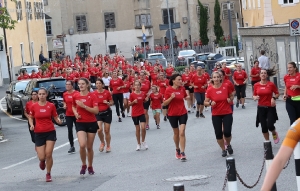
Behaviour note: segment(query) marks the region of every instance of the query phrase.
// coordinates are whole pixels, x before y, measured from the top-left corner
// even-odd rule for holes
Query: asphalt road
[[[0,144],[0,191],[17,190],[27,191],[38,190],[48,190],[79,191],[83,190],[112,191],[122,190],[139,191],[154,191],[171,190],[175,182],[165,181],[169,178],[196,175],[204,175],[208,177],[200,180],[183,181],[186,191],[197,191],[201,190],[210,191],[222,190],[226,169],[225,158],[221,157],[221,151],[216,142],[211,121],[211,115],[208,111],[204,113],[206,119],[196,119],[194,114],[190,114],[186,131],[187,143],[186,150],[187,162],[183,163],[174,158],[174,144],[172,138],[172,130],[168,122],[162,122],[160,131],[156,129],[152,118],[150,124],[150,129],[147,133],[146,140],[150,149],[146,151],[135,151],[136,146],[135,131],[131,118],[125,118],[122,123],[116,122],[117,118],[114,114],[111,130],[112,140],[112,153],[100,153],[98,149],[100,142],[97,137],[94,144],[94,165],[95,175],[86,175],[82,178],[79,174],[81,164],[78,152],[70,155],[66,153],[69,148],[66,127],[56,127],[58,140],[55,145],[56,149],[53,154],[54,164],[52,171],[53,182],[49,183],[44,182],[46,172],[39,169],[39,163],[35,153],[34,146],[31,142],[26,122],[11,118],[1,111],[0,116],[2,120],[3,132],[8,141]],[[232,143],[237,170],[247,184],[253,184],[257,180],[263,161],[263,138],[260,128],[255,128],[256,102],[247,99],[246,110],[234,108],[233,139]],[[297,190],[295,175],[294,159],[292,159],[287,169],[283,171],[277,182],[277,190]],[[279,118],[276,125],[282,141],[288,128],[289,120],[285,108],[284,102],[278,101],[277,107]],[[273,146],[273,150],[276,154],[281,143]],[[0,88],[0,98],[4,96],[5,92],[3,88]],[[238,183],[239,190],[247,190],[242,184]],[[262,183],[262,179],[257,186],[252,190],[259,190]],[[78,143],[74,142],[77,150]],[[262,174],[265,175],[265,169]]]

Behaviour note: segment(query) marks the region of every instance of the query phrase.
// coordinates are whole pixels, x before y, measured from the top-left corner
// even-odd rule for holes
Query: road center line
[[[5,167],[1,169],[6,170],[17,166],[25,163],[29,161],[33,160],[37,158],[37,156],[33,157],[32,157],[28,159],[22,161],[6,167]],[[66,143],[61,145],[54,148],[54,151],[59,149],[65,146],[69,145],[69,142]],[[75,141],[74,142],[78,140],[77,138],[73,140]]]

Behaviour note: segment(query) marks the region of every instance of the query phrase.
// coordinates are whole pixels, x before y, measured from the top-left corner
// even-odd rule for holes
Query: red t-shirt
[[[278,90],[274,83],[273,83],[269,81],[268,80],[267,84],[262,85],[262,84],[258,82],[259,83],[254,84],[254,89],[253,96],[259,96],[258,105],[260,106],[264,106],[271,107],[271,100],[273,96],[273,93],[278,94],[279,94]]]
[[[81,72],[80,77],[87,78],[85,79],[90,79],[90,74],[87,70],[86,72]]]
[[[158,74],[156,73],[152,73],[150,74],[152,82],[153,83],[155,84],[157,80],[158,76]]]
[[[222,115],[231,114],[232,112],[231,106],[229,102],[228,104],[227,98],[229,98],[231,93],[226,84],[222,84],[219,89],[218,87],[217,89],[212,86],[209,87],[206,92],[206,97],[213,101],[217,103],[213,106],[211,106],[212,108],[212,114],[213,116],[218,115]]]
[[[251,71],[251,75],[255,75],[260,74],[260,70],[261,70],[259,67],[255,68],[257,67],[253,67]],[[251,81],[260,81],[260,76],[256,76],[258,77],[251,77]]]
[[[237,84],[241,85],[245,84],[243,83],[247,77],[247,73],[246,72],[242,70],[241,72],[235,71],[233,75],[233,78]]]
[[[169,77],[172,76],[174,69],[175,68],[169,67],[165,69],[166,75],[167,76]]]
[[[164,95],[165,92],[167,87],[169,86],[169,80],[167,79],[163,80],[157,80],[157,83],[156,83],[159,88],[159,93],[163,95]]]
[[[52,117],[57,117],[58,115],[55,107],[53,103],[48,102],[43,106],[42,106],[37,103],[32,104],[31,108],[30,109],[30,114],[35,120],[35,125],[34,132],[36,133],[49,132],[55,130],[55,129],[54,125],[52,121]]]
[[[226,67],[224,70],[222,67],[222,69],[225,73],[225,79],[229,79],[230,78],[226,75],[231,74],[231,70],[230,69]]]
[[[230,93],[233,93],[231,92],[235,91],[235,89],[233,83],[228,79],[224,79],[223,84],[227,86]],[[234,104],[232,100],[230,103],[230,105],[233,105]]]
[[[143,104],[146,97],[146,96],[141,90],[140,94],[138,94],[134,92],[130,94],[129,101],[132,102],[136,99],[137,101],[137,103],[133,104],[132,107],[132,117],[135,117],[140,116],[144,114],[144,109]]]
[[[35,102],[34,102],[31,100],[27,102],[25,108],[25,112],[28,114],[30,114],[30,110],[33,104],[37,103]]]
[[[146,80],[142,81],[144,82],[140,81],[141,83],[141,91],[144,92],[145,95],[147,95],[151,87],[150,86],[150,81]]]
[[[63,100],[66,105],[66,116],[74,116],[73,110],[72,109],[73,101],[73,97],[74,95],[80,93],[77,91],[73,91],[72,93],[68,93],[67,91],[63,93]]]
[[[150,96],[151,103],[151,107],[153,110],[157,109],[161,109],[162,107],[163,98],[162,94],[158,93],[158,94],[151,93]]]
[[[164,100],[166,100],[170,98],[172,93],[176,94],[175,95],[175,96],[169,104],[168,115],[171,116],[180,116],[186,114],[187,112],[184,102],[184,98],[188,97],[187,96],[186,92],[184,87],[180,87],[177,89],[172,88],[171,86],[166,89],[164,97]]]
[[[73,98],[73,106],[75,106],[79,115],[82,117],[76,120],[78,122],[96,122],[96,118],[94,114],[91,113],[84,108],[81,107],[76,104],[76,100],[79,100],[83,102],[84,104],[85,105],[92,108],[95,106],[98,106],[97,97],[92,93],[90,92],[85,96],[80,95],[80,93],[74,95]]]
[[[300,94],[300,89],[298,88],[293,91],[294,90],[290,90],[291,86],[294,85],[300,85],[300,73],[296,73],[296,75],[295,76],[291,76],[288,74],[284,76],[284,80],[286,87],[287,91],[287,95],[292,97],[297,96],[299,96]]]
[[[207,77],[203,75],[199,76],[197,74],[195,75],[191,78],[191,83],[193,83],[195,87],[196,86],[198,86],[198,88],[196,88],[194,87],[194,92],[205,93],[206,89],[207,88],[202,88],[203,85],[204,87],[207,83]]]
[[[112,97],[109,91],[107,90],[105,90],[102,92],[101,93],[97,90],[92,93],[97,97],[98,106],[99,110],[99,112],[104,111],[106,111],[110,106],[107,104],[102,102],[105,100],[108,102],[112,100]]]
[[[37,73],[33,74],[33,72],[30,76],[31,79],[37,78],[41,78],[40,77]]]
[[[189,74],[184,74],[186,73],[182,74],[182,81],[187,83],[184,84],[184,86],[190,86],[190,81],[192,76]]]
[[[75,77],[73,76],[75,75],[71,74],[69,75],[65,75],[65,78],[67,81],[71,80],[69,81],[73,81]]]
[[[124,82],[119,78],[115,79],[111,79],[110,82],[110,86],[113,90],[113,92],[112,90],[113,94],[123,93],[123,91],[121,87],[119,90],[116,88],[123,86],[124,84]]]
[[[30,76],[28,74],[24,74],[23,77],[23,79],[30,79]]]
[[[97,76],[98,70],[96,67],[93,67],[89,68],[90,77],[91,76]]]
[[[24,79],[23,76],[20,76],[16,79],[19,80],[23,80]]]
[[[123,93],[127,93],[130,92],[131,82],[129,81],[128,81],[124,82],[124,84],[125,88],[121,89],[123,90]]]

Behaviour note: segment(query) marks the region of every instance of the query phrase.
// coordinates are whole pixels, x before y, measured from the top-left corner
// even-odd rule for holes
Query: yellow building
[[[8,71],[8,65],[11,69],[11,75],[14,80],[16,75],[23,63],[39,64],[39,55],[42,50],[47,56],[47,37],[46,37],[43,1],[41,0],[15,0],[17,1],[4,0],[2,4],[3,7],[6,7],[12,19],[18,21],[15,25],[15,29],[11,30],[6,29],[6,36],[7,50],[9,57],[9,64],[7,64],[7,58],[6,60],[5,50],[0,53],[1,70],[2,74],[2,80],[7,83],[9,78]]]

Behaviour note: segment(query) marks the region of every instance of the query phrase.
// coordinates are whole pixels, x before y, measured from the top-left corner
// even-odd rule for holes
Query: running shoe
[[[70,147],[70,149],[68,151],[69,154],[74,153],[75,153],[75,147],[73,146],[74,147]]]
[[[233,150],[231,145],[227,145],[227,148],[228,154],[232,155],[233,154]]]
[[[242,109],[245,109],[245,107],[246,106],[242,105]]]
[[[188,113],[191,113],[191,110],[189,108]]]
[[[146,142],[142,142],[141,146],[142,146],[143,149],[148,150],[148,144],[147,146]]]
[[[107,153],[111,152],[111,148],[112,147],[108,146],[106,148],[106,153]]]
[[[195,103],[193,106],[193,109],[196,109]]]
[[[99,151],[102,152],[103,152],[105,145],[106,144],[102,143],[100,145]]]
[[[129,113],[127,113],[127,117],[131,117],[131,114]]]
[[[180,149],[176,149],[175,156],[176,159],[181,159],[181,156]]]
[[[280,139],[277,132],[276,131],[276,135],[273,135],[273,139],[275,144],[278,144],[280,140]]]
[[[125,114],[126,113],[122,112],[122,118],[125,118]]]
[[[123,119],[119,118],[118,122],[122,122],[122,120]]]
[[[160,125],[157,125],[157,129],[160,129]]]
[[[80,175],[85,175],[87,167],[87,165],[82,165],[82,167],[80,171]]]
[[[227,156],[227,152],[228,151],[224,150],[222,152],[222,157],[226,157]]]
[[[150,129],[149,125],[146,125],[146,130],[149,130]]]
[[[47,173],[46,176],[46,182],[52,182],[51,174],[49,173]]]
[[[181,156],[180,160],[183,162],[186,162],[187,158],[186,160],[186,156],[184,152],[181,152]]]
[[[167,116],[164,116],[164,121],[167,121]]]
[[[205,107],[205,111],[208,111],[208,107]]]
[[[201,118],[205,118],[205,117],[202,112],[200,115]]]
[[[199,118],[200,114],[199,115],[199,111],[196,112],[196,117]]]
[[[195,108],[194,108],[190,111],[193,113],[195,113]]]
[[[39,166],[41,170],[44,170],[46,166],[45,161],[40,161]]]
[[[239,106],[239,99],[236,104],[237,109]]]
[[[140,151],[141,150],[141,146],[142,145],[138,144],[136,150],[136,151]]]
[[[94,175],[95,173],[93,169],[93,167],[88,167],[88,171],[89,175]]]

